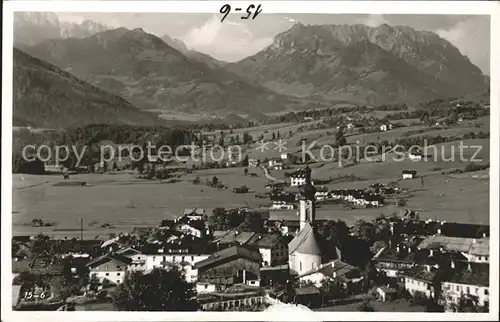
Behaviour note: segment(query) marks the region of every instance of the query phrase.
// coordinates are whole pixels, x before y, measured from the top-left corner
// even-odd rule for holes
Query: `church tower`
[[[310,173],[310,170],[307,166],[306,170],[308,173],[307,179],[305,184],[300,187],[299,212],[300,230],[302,230],[306,223],[313,224],[315,220],[315,200],[316,188],[312,185]]]

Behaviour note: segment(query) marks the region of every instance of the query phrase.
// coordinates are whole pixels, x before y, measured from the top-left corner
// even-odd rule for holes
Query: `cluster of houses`
[[[478,305],[484,307],[489,307],[489,247],[488,226],[472,225],[431,221],[404,224],[400,222],[391,228],[393,232],[397,230],[408,236],[399,243],[380,249],[372,260],[378,271],[402,286],[412,296],[419,294],[430,299],[438,299],[446,310],[453,311],[453,307],[459,304],[461,299],[471,300]]]
[[[376,193],[368,192],[363,189],[342,189],[340,190],[334,190],[330,191],[331,198],[334,200],[340,200],[351,203],[355,205],[369,207],[378,207],[384,205],[384,195]]]

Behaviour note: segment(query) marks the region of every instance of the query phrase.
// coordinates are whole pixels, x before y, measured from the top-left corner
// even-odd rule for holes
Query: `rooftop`
[[[120,254],[114,253],[108,253],[93,260],[87,264],[87,266],[92,267],[94,267],[106,262],[113,260],[120,262],[127,265],[131,263],[131,259]]]
[[[260,264],[262,260],[261,254],[257,250],[253,250],[240,245],[236,245],[217,252],[213,253],[210,257],[195,264],[195,269],[206,268],[212,266],[217,266],[218,264],[230,259],[242,258],[250,260]]]
[[[218,242],[221,244],[231,244],[236,243],[241,244],[245,244],[256,234],[253,232],[241,232],[237,230],[229,230],[224,236],[220,238]]]
[[[296,252],[302,253],[304,254],[321,255],[321,253],[317,240],[315,232],[311,225],[308,223],[306,223],[302,230],[300,230],[293,240],[288,244],[289,254]]]
[[[283,241],[283,237],[279,234],[256,234],[250,238],[247,242],[246,244],[248,245],[252,245],[256,246],[260,248],[271,248],[273,247],[282,241]]]
[[[489,264],[485,263],[474,263],[476,264],[471,264],[470,269],[465,269],[456,272],[446,280],[453,283],[472,285],[485,286],[489,286],[489,276],[490,278],[489,269]]]
[[[476,255],[481,255],[485,256],[489,255],[489,238],[478,239],[458,237],[451,237],[439,235],[432,236],[428,236],[419,244],[418,248],[425,249],[439,249],[441,248],[446,251],[454,251],[459,252],[470,253]]]
[[[320,273],[328,277],[333,277],[335,271],[336,277],[341,278],[339,277],[346,276],[349,272],[360,271],[356,267],[352,266],[337,259],[328,263],[322,265],[315,269],[313,269],[299,276],[302,277],[310,275],[316,273]]]

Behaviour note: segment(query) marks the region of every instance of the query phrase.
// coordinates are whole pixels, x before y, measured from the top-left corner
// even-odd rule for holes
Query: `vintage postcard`
[[[486,2],[429,2],[187,1],[11,1],[4,4],[3,25],[2,149],[2,321],[180,321],[209,320],[213,321],[442,320],[489,320],[498,318],[499,62],[500,5]]]

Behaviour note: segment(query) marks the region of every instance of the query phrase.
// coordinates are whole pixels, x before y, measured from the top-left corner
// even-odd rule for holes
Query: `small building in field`
[[[118,284],[122,283],[128,270],[128,266],[132,263],[131,259],[125,256],[119,254],[113,253],[108,253],[91,261],[86,265],[89,269],[89,274],[91,279],[97,279],[101,283],[106,280],[113,284]]]
[[[258,167],[260,165],[260,161],[257,159],[249,159],[248,162],[248,166],[251,167]]]
[[[392,130],[393,126],[393,124],[389,123],[385,123],[380,125],[380,131],[385,132],[385,131]]]
[[[417,171],[413,170],[403,170],[402,173],[402,178],[405,179],[411,179],[416,178],[417,174]]]
[[[329,199],[330,194],[329,193],[328,189],[326,187],[322,186],[317,188],[316,189],[315,197],[317,201],[321,201]]]

